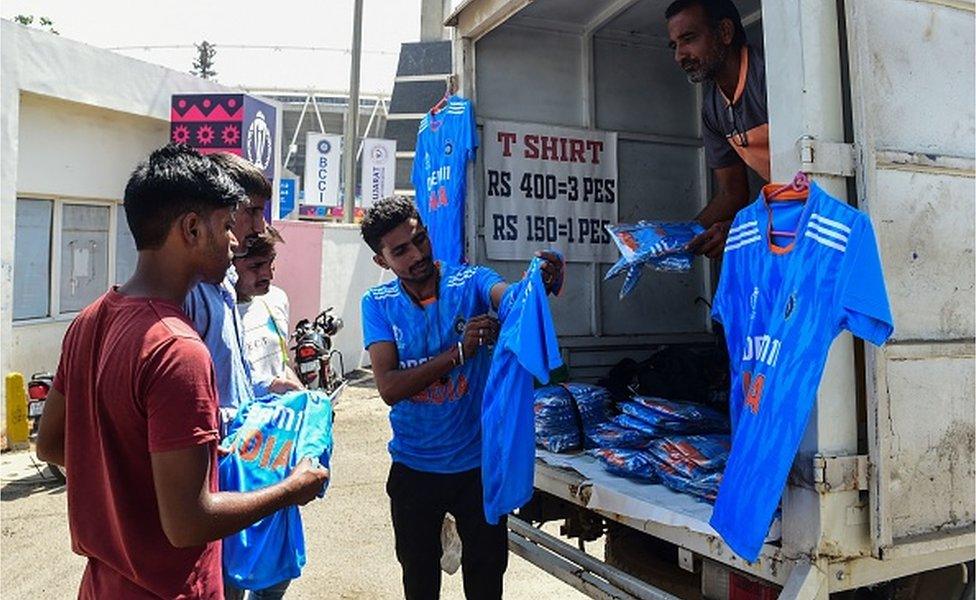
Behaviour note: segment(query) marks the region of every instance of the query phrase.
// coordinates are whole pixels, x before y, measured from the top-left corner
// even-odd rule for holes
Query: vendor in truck
[[[748,45],[738,10],[731,0],[676,0],[666,9],[665,17],[674,58],[691,83],[704,84],[702,100],[702,131],[707,163],[714,173],[716,193],[695,219],[707,230],[691,241],[690,247],[695,253],[715,259],[722,255],[732,218],[736,213],[750,202],[747,166],[767,182],[770,177],[770,158],[764,58],[761,51]]]

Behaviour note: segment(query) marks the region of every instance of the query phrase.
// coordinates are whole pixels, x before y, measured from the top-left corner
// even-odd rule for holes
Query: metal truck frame
[[[659,523],[603,513],[599,516],[677,545],[686,556],[698,555],[784,587],[781,598],[826,599],[830,594],[974,559],[974,329],[973,200],[974,196],[973,3],[955,0],[765,0],[740,1],[747,27],[761,26],[765,47],[773,181],[787,181],[801,168],[834,196],[846,199],[871,216],[877,232],[896,324],[896,335],[884,349],[868,348],[845,333],[833,345],[810,423],[782,502],[781,546],[766,545],[757,563],[745,564],[719,538]],[[663,21],[664,0],[465,0],[446,21],[453,28],[454,68],[461,94],[473,100],[480,118],[524,120],[497,100],[506,91],[512,103],[532,103],[538,86],[550,84],[574,94],[576,114],[556,111],[531,118],[557,125],[602,128],[597,102],[608,93],[598,77],[601,53],[627,43],[655,61],[671,60],[661,35],[613,30],[615,20],[641,13]],[[560,337],[568,363],[580,372],[595,373],[599,356],[621,356],[631,349],[655,343],[696,342],[712,337],[705,310],[689,316],[700,326],[623,336],[608,331],[597,263],[572,266],[587,287],[588,330]],[[584,555],[560,541],[513,519],[510,548],[594,597],[668,598],[672,596]],[[484,192],[480,161],[469,171],[466,222],[467,254],[504,272],[517,267],[486,260],[481,222]],[[699,137],[635,129],[619,132],[620,143],[644,143],[679,152],[698,151],[685,175],[708,181]],[[586,508],[590,491],[583,476],[537,462],[536,489]],[[696,272],[702,294],[709,298],[714,275],[707,265]],[[699,207],[709,198],[707,182],[697,188]],[[543,58],[537,45],[544,43],[561,50]],[[700,93],[690,112],[698,117]],[[521,84],[524,95],[510,95]]]

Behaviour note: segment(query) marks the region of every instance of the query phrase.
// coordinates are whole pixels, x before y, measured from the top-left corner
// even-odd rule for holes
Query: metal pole
[[[356,163],[359,110],[360,67],[362,48],[362,26],[363,0],[354,0],[353,38],[352,42],[349,99],[347,116],[345,122],[343,159],[344,163],[344,187],[343,222],[350,223],[354,222],[355,199],[355,186],[356,180],[355,173]]]

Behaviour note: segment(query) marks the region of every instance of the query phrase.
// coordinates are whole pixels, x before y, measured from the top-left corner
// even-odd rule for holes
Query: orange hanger
[[[445,94],[432,108],[431,106],[430,113],[435,116],[445,105],[449,99],[449,95]]]
[[[803,172],[799,170],[791,182],[773,191],[766,196],[767,201],[777,201],[782,202],[795,201],[804,202],[810,185],[810,178]],[[771,230],[769,235],[781,237],[796,237],[796,232],[792,231],[779,231]],[[785,192],[793,192],[790,196],[777,199],[777,196]],[[803,194],[803,197],[798,197],[794,194]],[[770,223],[772,214],[770,210]]]
[[[456,80],[453,74],[446,77],[446,90],[444,96],[429,110],[430,114],[435,115],[441,110],[442,110],[450,98],[456,91]]]
[[[810,184],[810,179],[804,172],[798,171],[791,182],[781,187],[766,195],[766,200],[773,200],[782,193],[788,191],[792,191],[796,193],[801,194],[808,192]],[[780,199],[785,201],[794,200],[803,200],[806,198],[799,198],[793,197]]]

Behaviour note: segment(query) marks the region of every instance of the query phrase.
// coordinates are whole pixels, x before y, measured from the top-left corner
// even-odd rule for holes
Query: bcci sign
[[[317,133],[308,133],[306,143],[305,171],[304,182],[304,204],[335,206],[339,204],[339,188],[342,136]]]
[[[361,169],[361,179],[362,203],[363,207],[369,207],[379,200],[393,195],[395,186],[395,162],[396,144],[395,140],[390,140],[367,138],[363,140],[363,159]]]

